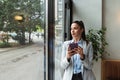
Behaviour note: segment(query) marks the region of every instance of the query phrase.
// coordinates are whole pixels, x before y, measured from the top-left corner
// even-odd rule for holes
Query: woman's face
[[[82,27],[81,29],[80,26],[76,23],[72,23],[71,28],[71,34],[73,38],[77,37],[81,37],[81,35],[83,31]]]

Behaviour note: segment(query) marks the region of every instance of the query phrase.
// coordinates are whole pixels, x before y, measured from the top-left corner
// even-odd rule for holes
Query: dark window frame
[[[43,67],[45,67],[45,71],[46,71],[44,75],[45,76],[44,80],[56,80],[54,79],[55,77],[55,70],[54,72],[55,68],[55,58],[54,53],[55,55],[54,48],[55,50],[54,46],[55,48],[54,42],[55,36],[54,32],[55,34],[55,3],[54,5],[55,1],[56,0],[46,0],[46,5],[47,3],[46,10],[47,10],[46,15],[46,19],[47,17],[46,21],[46,25],[45,38],[45,42],[46,40],[45,45],[45,55],[46,53],[45,58],[45,62],[46,66]],[[64,16],[65,19],[64,23],[64,27],[65,25],[64,30],[64,40],[67,40],[71,38],[70,33],[70,26],[72,22],[72,0],[65,0],[64,3],[65,8],[64,11],[65,9]]]

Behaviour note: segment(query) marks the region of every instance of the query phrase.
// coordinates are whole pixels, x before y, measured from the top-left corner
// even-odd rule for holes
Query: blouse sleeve
[[[61,68],[66,69],[69,65],[71,62],[72,61],[68,62],[66,55],[67,51],[67,46],[68,48],[67,43],[68,42],[64,42],[62,48],[61,63]]]
[[[92,69],[93,65],[93,50],[92,43],[90,41],[89,43],[86,47],[86,51],[84,52],[87,52],[83,54],[85,54],[85,58],[86,59],[82,60],[83,66],[87,69]]]

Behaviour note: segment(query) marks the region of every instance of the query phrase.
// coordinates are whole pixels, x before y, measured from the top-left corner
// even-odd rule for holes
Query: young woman
[[[63,80],[95,80],[95,77],[92,71],[93,61],[92,63],[93,57],[93,52],[92,43],[86,40],[85,31],[84,23],[81,21],[74,21],[71,25],[71,30],[72,40],[66,41],[63,43],[62,51],[61,64],[61,68],[64,69]]]

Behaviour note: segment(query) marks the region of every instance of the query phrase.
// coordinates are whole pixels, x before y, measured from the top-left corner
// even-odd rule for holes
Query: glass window
[[[44,39],[44,34],[45,16],[45,0],[0,0],[0,80],[44,80]]]
[[[63,7],[64,1],[65,0],[55,0],[55,4],[57,4],[55,8],[55,15],[58,15],[56,16],[55,17],[56,22],[55,25],[55,80],[61,80],[60,65],[61,51],[62,41],[63,43],[64,37],[63,35],[64,31],[64,7],[63,9],[64,5]]]

